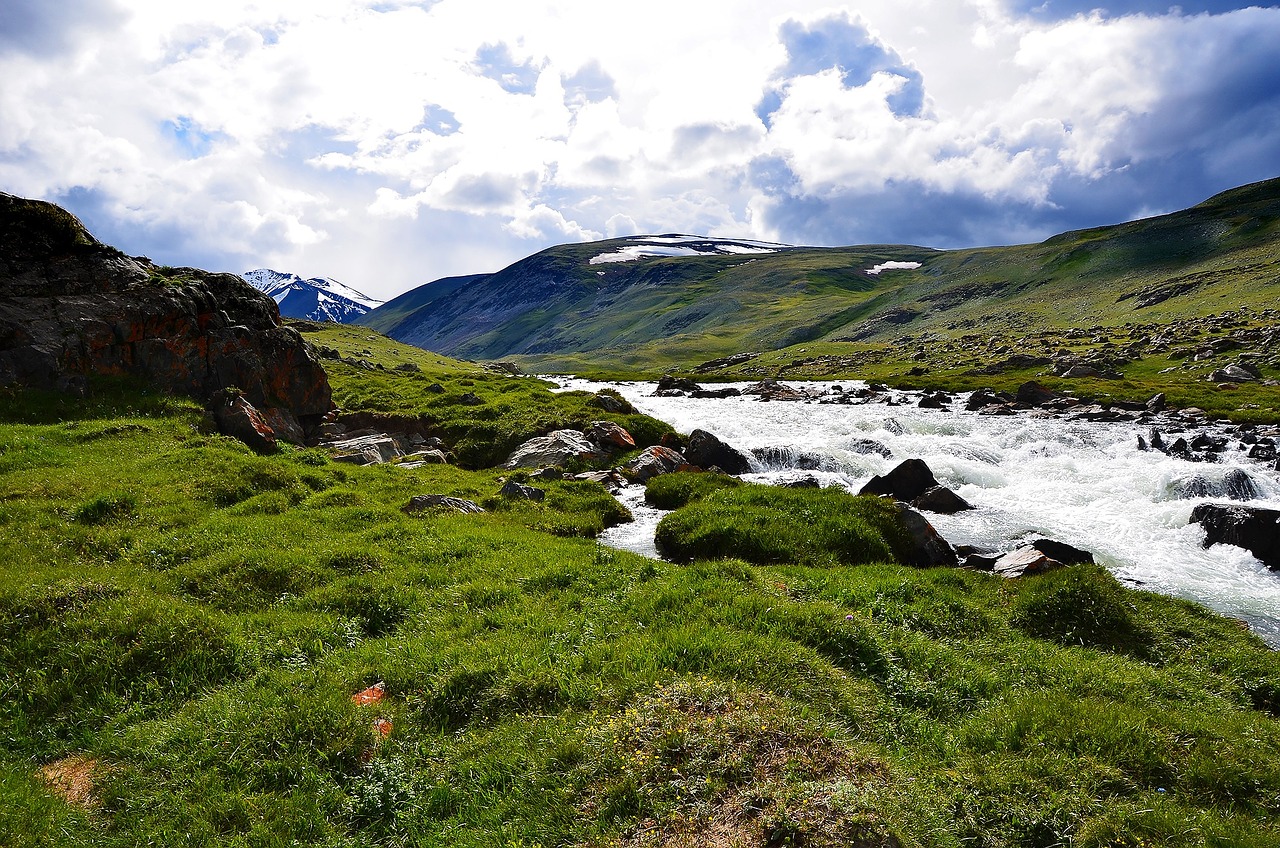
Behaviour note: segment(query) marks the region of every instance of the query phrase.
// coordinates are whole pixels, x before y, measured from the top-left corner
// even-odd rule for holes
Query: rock
[[[485,401],[472,392],[467,392],[459,397],[458,403],[468,406],[476,406],[483,405]]]
[[[1237,468],[1231,468],[1225,475],[1221,485],[1222,495],[1231,500],[1244,501],[1253,500],[1261,498],[1261,494],[1251,477],[1244,470]]]
[[[274,431],[266,419],[245,397],[223,389],[210,402],[211,412],[219,432],[237,439],[244,443],[256,452],[264,454],[274,453],[278,448]]]
[[[1156,413],[1163,411],[1166,406],[1166,397],[1164,393],[1158,393],[1148,400],[1145,404],[1146,409],[1151,412]]]
[[[735,354],[728,357],[710,360],[695,367],[693,371],[703,373],[735,365],[742,364],[755,358],[760,354],[752,352],[745,352],[743,353]]]
[[[766,378],[742,390],[742,395],[754,395],[763,400],[790,401],[796,401],[808,399],[808,395],[793,388],[783,384],[772,378]]]
[[[602,452],[614,450],[630,450],[636,446],[633,438],[628,431],[616,423],[609,421],[594,421],[584,433],[588,439],[600,448]]]
[[[992,571],[996,574],[1008,578],[1016,578],[1040,573],[1062,567],[1064,564],[1052,558],[1034,547],[1026,546],[1002,556],[993,564]]]
[[[383,433],[356,437],[328,443],[328,447],[337,452],[334,461],[363,465],[386,463],[403,456],[405,452],[400,444],[393,436]]]
[[[399,465],[402,468],[414,468],[437,464],[448,464],[448,458],[446,453],[437,449],[430,449],[407,454]]]
[[[551,481],[564,479],[565,474],[561,469],[550,466],[538,469],[529,476],[534,479]]]
[[[690,393],[690,397],[697,398],[701,398],[720,399],[740,396],[742,393],[739,389],[731,387],[716,389],[699,389]]]
[[[426,392],[434,394],[444,394],[446,391],[442,385],[438,383],[432,383],[425,387]]]
[[[603,390],[594,395],[588,402],[592,405],[614,414],[630,414],[635,412],[634,406],[611,390]]]
[[[761,464],[769,468],[807,470],[822,470],[831,463],[831,459],[821,454],[813,453],[787,446],[771,446],[752,449],[751,453]]]
[[[1096,559],[1092,553],[1058,541],[1041,538],[1031,542],[1029,546],[1041,552],[1055,561],[1065,565],[1094,564]]]
[[[1266,461],[1277,458],[1277,449],[1275,443],[1268,443],[1260,442],[1251,446],[1247,454],[1249,458]]]
[[[889,495],[900,501],[908,503],[921,496],[928,490],[940,485],[925,462],[919,459],[907,459],[885,475],[874,476],[859,491],[859,495]]]
[[[598,483],[611,493],[615,494],[627,486],[627,480],[617,469],[613,470],[586,472],[575,475],[573,479]]]
[[[796,479],[784,481],[778,484],[781,488],[798,489],[821,488],[820,481],[811,475],[806,475]]]
[[[921,514],[903,503],[898,503],[899,517],[907,538],[907,549],[900,554],[904,564],[920,567],[955,566],[958,561],[954,550],[951,546]]]
[[[960,561],[961,567],[979,571],[989,572],[993,571],[995,565],[1002,556],[998,554],[992,554],[975,551],[964,555]]]
[[[852,439],[847,445],[847,449],[853,453],[864,455],[877,454],[885,458],[892,458],[892,451],[882,443],[871,439]]]
[[[926,394],[920,398],[917,404],[919,408],[926,409],[946,409],[949,405],[949,399],[943,395],[933,394]]]
[[[161,268],[144,259],[133,259],[93,238],[73,216],[56,206],[0,193],[0,348],[0,385],[26,385],[55,390],[86,391],[90,375],[135,377],[159,389],[211,402],[220,390],[233,387],[265,418],[269,410],[282,409],[305,432],[317,427],[333,406],[328,380],[317,353],[297,331],[282,324],[276,303],[237,276],[186,268]],[[275,438],[297,438],[290,427],[282,427]]]
[[[666,374],[658,380],[657,391],[662,392],[676,392],[687,393],[701,390],[701,386],[691,379],[679,377],[671,374]]]
[[[520,499],[540,502],[544,500],[546,494],[544,490],[522,484],[512,480],[508,480],[499,491],[501,495],[508,498]]]
[[[1246,549],[1272,570],[1280,570],[1280,510],[1247,507],[1236,505],[1202,504],[1193,509],[1190,522],[1200,524],[1206,531],[1205,547],[1217,544],[1228,544]]]
[[[529,440],[517,448],[510,456],[504,465],[507,469],[522,468],[537,468],[545,466],[563,466],[573,460],[591,460],[600,458],[601,454],[596,446],[581,432],[570,430],[559,430],[546,435]]]
[[[972,505],[953,491],[946,487],[938,485],[928,489],[910,502],[912,506],[920,510],[942,514],[952,514],[963,511],[975,509]]]
[[[676,451],[659,445],[647,448],[627,465],[624,470],[628,476],[638,482],[644,483],[656,476],[674,472],[686,464],[685,457]]]
[[[1260,379],[1252,371],[1237,364],[1232,364],[1214,371],[1208,377],[1209,381],[1217,383],[1229,383],[1252,382]]]
[[[402,510],[407,514],[415,514],[431,508],[440,508],[468,514],[482,513],[486,511],[473,501],[437,494],[414,496]]]
[[[1062,396],[1046,388],[1033,381],[1028,381],[1020,386],[1016,394],[1017,402],[1031,406],[1041,406]]]
[[[1015,402],[1016,398],[1005,392],[996,392],[988,388],[982,388],[973,392],[967,401],[965,408],[969,411],[975,411],[989,407],[1000,406]]]
[[[729,474],[741,474],[751,470],[751,463],[746,455],[725,443],[713,434],[704,430],[696,429],[690,434],[684,455],[687,462],[705,468],[717,467]]]

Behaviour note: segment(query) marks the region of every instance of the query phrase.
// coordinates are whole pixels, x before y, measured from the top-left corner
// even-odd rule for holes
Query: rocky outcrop
[[[478,514],[486,511],[473,501],[439,494],[413,496],[408,504],[402,508],[403,512],[411,515],[435,508],[466,514]]]
[[[684,454],[687,461],[691,464],[707,469],[715,467],[729,474],[741,474],[751,470],[751,463],[747,456],[740,451],[730,446],[708,431],[696,429],[690,434]]]
[[[20,385],[85,393],[93,376],[137,377],[163,391],[188,395],[208,403],[222,390],[231,388],[266,421],[277,420],[285,434],[272,429],[271,438],[312,431],[333,405],[327,376],[315,353],[296,331],[282,325],[276,303],[237,276],[184,268],[160,267],[143,258],[131,258],[93,238],[76,218],[57,206],[0,193],[0,385]]]
[[[1280,510],[1247,507],[1235,505],[1201,504],[1194,509],[1191,516],[1192,523],[1199,523],[1206,531],[1205,547],[1217,544],[1228,544],[1246,549],[1272,570],[1280,570]]]

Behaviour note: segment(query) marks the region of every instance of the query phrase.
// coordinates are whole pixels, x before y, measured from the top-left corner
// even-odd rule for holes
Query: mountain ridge
[[[944,250],[908,245],[863,245],[844,247],[773,246],[771,251],[751,254],[696,250],[682,255],[642,255],[645,247],[764,243],[673,234],[629,237],[551,247],[490,274],[454,279],[448,298],[432,297],[411,308],[415,296],[436,283],[402,294],[394,323],[373,311],[357,322],[383,330],[396,339],[443,353],[477,359],[525,358],[531,361],[568,354],[588,354],[610,365],[689,363],[749,350],[772,350],[816,340],[890,341],[904,334],[954,334],[990,325],[1004,330],[1198,316],[1227,302],[1253,302],[1280,299],[1280,179],[1230,189],[1188,209],[1135,221],[1061,233],[1036,244]],[[629,251],[637,255],[625,261],[600,261]]]

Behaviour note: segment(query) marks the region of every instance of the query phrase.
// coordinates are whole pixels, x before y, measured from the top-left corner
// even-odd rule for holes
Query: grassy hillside
[[[1124,589],[1101,570],[1076,569],[1013,583],[959,570],[913,570],[885,561],[853,566],[808,557],[741,549],[744,559],[671,564],[605,549],[586,537],[619,516],[617,504],[594,484],[542,480],[543,504],[501,499],[495,469],[337,465],[314,448],[256,457],[236,441],[200,433],[194,404],[110,382],[85,399],[4,389],[0,409],[0,846],[71,846],[650,846],[1275,846],[1280,833],[1280,659],[1234,622],[1187,603]],[[364,328],[327,327],[307,336],[341,353],[330,373],[338,398],[460,426],[466,412],[416,408],[424,380],[473,391],[492,420],[518,430],[586,401],[387,342]],[[402,513],[409,497],[428,492],[474,499],[485,514]],[[698,500],[721,487],[682,485],[680,533],[698,537]],[[769,502],[754,486],[735,501],[745,523],[757,524]],[[802,491],[786,507],[803,516]]]
[[[711,358],[842,340],[877,343],[891,351],[902,337],[950,340],[973,334],[1017,337],[1031,332],[1172,322],[1246,307],[1261,310],[1280,302],[1280,179],[1229,191],[1189,210],[1131,223],[1063,234],[1036,245],[946,251],[904,246],[790,249],[764,255],[647,258],[625,263],[590,264],[590,258],[625,247],[627,239],[552,248],[455,290],[449,298],[378,324],[400,340],[450,354],[485,359],[514,358],[533,370],[646,372],[671,367],[690,367]],[[875,266],[889,261],[922,263],[919,269],[866,273]]]

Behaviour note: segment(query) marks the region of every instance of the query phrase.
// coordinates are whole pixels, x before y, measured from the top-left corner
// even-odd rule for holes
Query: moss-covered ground
[[[621,515],[601,488],[570,481],[537,481],[549,494],[543,504],[504,501],[494,468],[341,466],[314,448],[256,457],[236,441],[200,433],[193,403],[103,384],[87,400],[6,389],[0,402],[0,838],[2,846],[686,846],[1275,846],[1280,834],[1280,659],[1236,623],[1190,604],[1122,588],[1103,571],[1081,568],[1013,583],[970,572],[773,556],[669,563],[604,549],[588,536]],[[419,373],[338,365],[331,372],[340,401],[438,416],[443,427],[487,406],[513,432],[573,418],[586,396],[557,397],[467,364],[415,359]],[[401,512],[411,496],[428,492],[471,498],[489,509],[481,515]],[[688,484],[672,496],[694,511],[702,501],[751,488]],[[372,361],[425,356],[372,337],[357,340]],[[478,406],[418,409],[463,387],[479,397]],[[742,523],[752,525],[771,505],[758,494],[737,501]],[[820,492],[797,493],[797,505],[824,510]]]

